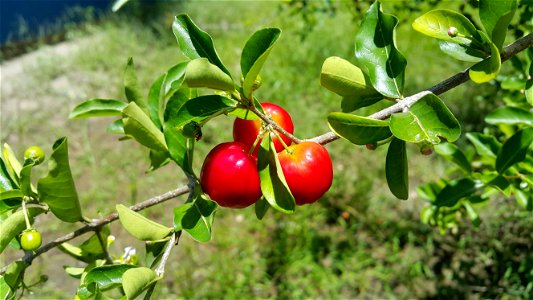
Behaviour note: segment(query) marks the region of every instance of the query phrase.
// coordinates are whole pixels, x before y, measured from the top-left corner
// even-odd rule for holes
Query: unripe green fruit
[[[43,162],[45,157],[43,150],[40,147],[36,146],[30,146],[25,150],[24,155],[24,159],[27,160],[33,160],[36,166],[37,165]]]
[[[42,238],[40,233],[37,230],[33,229],[28,229],[24,231],[23,231],[20,237],[20,243],[23,250],[29,251],[33,251],[37,249],[41,246],[42,242]]]

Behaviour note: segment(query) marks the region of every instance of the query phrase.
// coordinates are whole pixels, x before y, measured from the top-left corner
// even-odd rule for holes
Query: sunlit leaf
[[[148,106],[147,101],[144,96],[137,78],[135,68],[133,61],[133,58],[129,57],[125,70],[124,77],[124,82],[125,94],[128,101],[136,103],[144,112],[148,113]]]
[[[163,133],[156,126],[146,113],[133,102],[132,102],[123,109],[123,120],[125,133],[133,138],[143,145],[151,149],[158,151],[167,151],[167,147],[165,141]]]
[[[10,215],[0,223],[1,230],[2,234],[0,236],[0,253],[2,253],[11,240],[23,231],[26,227],[25,218],[23,212],[20,210]],[[27,208],[28,212],[28,216],[31,224],[33,223],[34,217],[44,212],[45,210],[41,208],[37,207],[31,207]]]
[[[69,115],[69,119],[77,119],[93,117],[114,116],[120,116],[123,108],[126,107],[127,103],[118,100],[108,99],[92,99],[81,103],[74,108]]]
[[[10,174],[10,177],[15,181],[22,168],[22,163],[17,159],[16,155],[11,147],[6,143],[4,143],[3,152],[3,156],[5,160],[6,167],[7,167]]]
[[[398,198],[404,200],[408,199],[409,195],[408,161],[406,151],[406,144],[404,141],[394,138],[391,142],[389,146],[386,158],[386,165],[385,167],[387,183],[391,192]]]
[[[414,29],[424,34],[435,38],[468,46],[470,45],[472,40],[480,41],[477,30],[473,24],[463,15],[455,11],[444,9],[435,9],[437,10],[432,10],[417,18],[412,25]],[[449,35],[449,29],[453,27],[456,29],[457,36]]]
[[[328,123],[333,132],[334,132],[341,137],[357,145],[365,145],[383,140],[391,136],[392,134],[389,128],[389,123],[386,121],[378,120],[345,113],[333,112],[328,115]]]
[[[221,114],[227,113],[237,108],[238,102],[229,98],[219,95],[207,95],[206,96],[202,96],[190,100],[186,102],[179,108],[177,112],[169,112],[167,120],[167,125],[168,125],[180,128],[184,125],[193,121],[201,124],[205,120]]]
[[[197,88],[199,87],[215,89],[225,91],[230,91],[235,90],[232,78],[215,65],[210,63],[206,58],[198,58],[189,62],[186,68],[184,82],[190,87]]]
[[[501,50],[508,30],[508,26],[512,19],[517,8],[517,0],[479,0],[479,13],[480,19],[488,35],[499,50]]]
[[[501,143],[497,141],[495,137],[490,135],[487,135],[475,132],[470,132],[466,134],[466,138],[473,144],[475,148],[477,153],[481,156],[485,156],[495,158],[499,152],[501,147]]]
[[[488,45],[490,49],[490,57],[486,58],[482,61],[476,64],[469,69],[469,73],[470,79],[476,83],[484,83],[489,81],[493,79],[498,75],[501,65],[501,60],[499,51],[497,47],[484,33],[480,31],[479,33],[482,38],[484,45]]]
[[[116,287],[120,286],[122,283],[122,277],[124,273],[128,270],[136,267],[137,266],[126,264],[116,264],[114,265],[107,265],[96,267],[90,270],[84,278],[82,285],[84,286],[88,286],[94,282],[101,290],[107,290]]]
[[[120,222],[127,231],[136,238],[140,240],[146,241],[159,240],[164,238],[172,232],[172,228],[166,227],[149,219],[121,204],[115,206],[116,207],[119,217]]]
[[[439,47],[441,51],[450,56],[458,60],[469,62],[479,62],[483,60],[488,54],[483,51],[473,47],[455,43],[447,41],[439,41]]]
[[[262,197],[255,203],[254,208],[254,209],[257,219],[262,220],[266,213],[270,207],[270,205],[267,200],[263,197]]]
[[[192,238],[200,242],[207,242],[211,240],[212,226],[214,215],[218,206],[215,202],[204,198],[199,192],[193,201],[180,205],[174,209],[174,227],[175,231],[183,230],[192,236]]]
[[[514,107],[504,106],[496,109],[485,116],[485,121],[489,124],[504,124],[515,125],[520,124],[533,125],[533,113],[529,111]]]
[[[138,296],[152,284],[159,279],[155,272],[149,268],[143,267],[133,268],[126,270],[122,276],[122,283],[124,291],[126,295],[127,299],[134,299]]]

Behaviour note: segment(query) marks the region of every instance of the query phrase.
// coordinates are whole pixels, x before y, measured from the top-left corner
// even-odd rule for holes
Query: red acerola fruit
[[[233,133],[234,141],[243,143],[248,151],[251,149],[258,136],[261,129],[261,120],[247,120],[236,118],[233,127]],[[291,118],[288,112],[278,105],[266,102],[262,102],[262,106],[265,113],[268,116],[281,127],[288,132],[292,134],[294,131],[294,126]],[[281,151],[285,148],[284,147],[275,134],[271,132],[271,136],[277,153]],[[292,141],[287,137],[281,134],[280,135],[287,146],[290,145]],[[261,141],[259,141],[253,151],[253,155],[257,157],[258,149]]]
[[[200,177],[201,186],[203,191],[210,196],[213,201],[217,202],[220,206],[234,208],[243,208],[255,203],[262,196],[256,158],[248,154],[243,144],[236,142],[226,142],[218,145],[209,152],[203,164]]]
[[[296,204],[300,205],[312,203],[318,200],[328,191],[331,186],[333,178],[333,169],[331,159],[325,147],[315,142],[304,142],[290,146],[278,155],[281,167],[289,188],[295,199]]]

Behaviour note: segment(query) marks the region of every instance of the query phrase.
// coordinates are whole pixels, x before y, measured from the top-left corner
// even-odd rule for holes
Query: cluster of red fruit
[[[234,142],[228,142],[220,144],[210,151],[203,164],[200,179],[203,191],[221,206],[235,208],[243,208],[254,204],[262,196],[260,180],[257,167],[257,155],[261,140],[259,136],[262,132],[262,125],[260,120],[247,120],[236,118],[233,127]],[[331,159],[326,149],[318,143],[306,141],[292,145],[289,137],[270,132],[285,179],[297,205],[301,205],[316,202],[332,185],[333,172]],[[277,105],[265,102],[261,104],[266,115],[288,132],[292,134],[295,129],[291,117],[284,109]]]

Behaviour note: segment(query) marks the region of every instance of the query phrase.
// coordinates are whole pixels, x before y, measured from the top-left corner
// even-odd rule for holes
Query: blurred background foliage
[[[202,245],[184,236],[167,264],[165,284],[159,284],[155,296],[160,299],[181,298],[215,298],[242,299],[265,298],[295,299],[308,298],[427,298],[432,299],[531,298],[533,294],[533,215],[519,208],[513,199],[496,198],[480,210],[482,222],[477,228],[460,216],[454,231],[443,232],[421,222],[419,214],[425,202],[417,197],[415,187],[451,173],[449,164],[437,156],[422,156],[416,147],[409,148],[411,193],[409,201],[396,200],[389,192],[384,179],[385,148],[374,151],[339,141],[327,145],[334,163],[335,177],[332,189],[316,205],[299,207],[293,216],[269,211],[263,221],[256,220],[253,207],[242,210],[220,209],[215,219],[213,241]],[[28,145],[40,145],[49,155],[54,139],[64,135],[69,136],[72,168],[86,215],[97,218],[111,212],[116,203],[132,204],[184,184],[186,180],[177,168],[170,165],[155,173],[148,173],[147,153],[129,141],[120,142],[104,130],[110,120],[67,121],[68,112],[78,103],[89,98],[123,98],[122,75],[128,57],[134,57],[139,78],[146,92],[153,80],[171,66],[183,60],[170,29],[174,15],[188,13],[196,23],[212,35],[219,54],[233,74],[238,74],[240,51],[248,37],[261,27],[279,27],[283,33],[261,74],[263,81],[258,98],[283,105],[293,116],[296,135],[305,139],[328,131],[325,118],[330,111],[340,110],[340,98],[320,87],[319,76],[323,59],[335,55],[353,61],[353,37],[364,12],[370,3],[366,1],[192,1],[131,1],[115,14],[109,12],[82,23],[63,21],[63,42],[53,47],[41,42],[32,45],[33,53],[2,61],[0,140],[8,143],[20,154]],[[469,65],[441,56],[437,43],[411,30],[410,21],[434,6],[470,12],[476,1],[401,1],[383,1],[384,10],[400,18],[397,34],[398,47],[407,57],[406,95],[425,89],[462,70]],[[496,82],[479,86],[467,83],[441,96],[467,130],[483,131],[488,125],[482,120],[485,114],[504,102],[505,96]],[[77,264],[56,249],[34,261],[30,277],[37,283],[45,273],[49,282],[38,286],[29,298],[70,298],[79,283],[64,273],[63,266]],[[203,129],[204,137],[196,149],[196,168],[215,144],[231,139],[232,118],[220,118]],[[144,246],[131,238],[117,223],[110,227],[116,238],[112,254],[120,256],[125,246],[133,246],[142,258]],[[45,243],[73,229],[44,216],[36,224],[42,230]],[[144,212],[164,224],[172,224],[171,209],[184,200],[179,198]],[[531,13],[531,1],[521,1],[521,12]],[[8,261],[18,257],[19,253],[5,251],[2,260]],[[12,57],[6,48],[2,48],[2,58]],[[513,74],[513,68],[507,67],[505,75]]]

